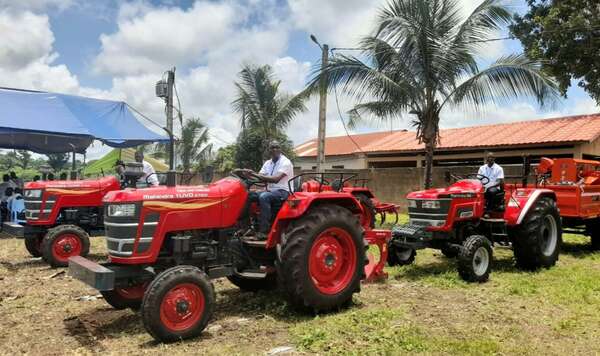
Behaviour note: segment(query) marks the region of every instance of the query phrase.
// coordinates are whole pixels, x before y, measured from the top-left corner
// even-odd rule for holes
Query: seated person
[[[495,163],[495,157],[492,152],[488,152],[486,156],[486,164],[480,167],[478,173],[479,175],[487,177],[490,180],[484,184],[486,205],[486,211],[490,212],[495,210],[502,206],[504,197],[503,198],[504,186],[504,173],[502,167]],[[502,200],[499,199],[502,192]]]
[[[144,153],[140,151],[136,151],[134,156],[137,163],[142,163],[144,175],[138,179],[138,183],[142,183],[146,184],[146,183],[150,186],[159,186],[159,181],[155,171],[152,165],[144,159]]]
[[[265,161],[259,173],[247,169],[235,170],[239,174],[256,178],[263,182],[268,183],[265,191],[258,193],[258,200],[260,209],[259,230],[256,239],[261,240],[265,240],[271,228],[272,208],[277,201],[281,202],[286,200],[290,193],[288,185],[288,181],[293,177],[293,165],[291,161],[282,154],[280,144],[276,141],[272,141],[269,146],[271,159]]]

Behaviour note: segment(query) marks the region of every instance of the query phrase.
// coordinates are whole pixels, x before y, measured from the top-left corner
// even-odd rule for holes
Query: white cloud
[[[74,4],[74,0],[0,0],[0,8],[4,9],[21,11],[24,10],[38,11],[50,9],[54,8],[60,10],[66,9]]]
[[[0,12],[0,47],[0,67],[14,70],[22,68],[41,58],[49,55],[54,41],[54,37],[49,25],[49,20],[47,16],[43,15],[36,15],[30,12],[15,13],[6,11]]]

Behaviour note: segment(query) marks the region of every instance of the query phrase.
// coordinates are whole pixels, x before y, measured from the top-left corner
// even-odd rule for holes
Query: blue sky
[[[214,143],[218,146],[234,140],[239,130],[238,118],[231,110],[236,74],[243,63],[271,64],[285,89],[294,92],[301,89],[313,64],[320,58],[320,51],[308,38],[310,32],[334,47],[353,46],[360,36],[369,32],[377,8],[386,0],[212,0],[129,1],[39,0],[0,0],[0,85],[63,92],[102,98],[124,100],[158,121],[164,121],[163,104],[154,95],[154,84],[168,67],[177,66],[177,81],[184,115],[201,117],[211,127]],[[501,107],[488,107],[483,113],[445,112],[441,126],[450,127],[597,112],[596,104],[581,90],[575,87],[569,91],[569,98],[555,107],[542,109],[526,100]],[[317,104],[313,99],[307,113],[300,115],[289,128],[288,133],[297,145],[316,136]],[[491,43],[480,62],[484,64],[501,55],[522,51],[517,40]],[[345,134],[334,101],[329,100],[327,135]],[[459,0],[466,14],[480,2],[471,0]],[[514,11],[525,11],[524,1],[512,0],[507,3]],[[96,145],[90,149],[90,158],[99,157],[107,148]],[[341,97],[342,112],[351,107],[353,101]],[[394,123],[393,128],[410,128],[409,120]],[[359,127],[356,132],[366,132],[383,128]]]

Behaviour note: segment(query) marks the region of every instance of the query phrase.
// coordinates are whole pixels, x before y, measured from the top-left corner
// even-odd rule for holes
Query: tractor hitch
[[[379,251],[379,258],[377,261],[371,252],[367,252],[367,255],[369,263],[365,267],[365,282],[373,282],[387,279],[387,274],[384,270],[388,255],[388,243],[391,237],[391,231],[387,230],[370,230],[365,232],[365,238],[369,244],[369,246],[376,246]]]

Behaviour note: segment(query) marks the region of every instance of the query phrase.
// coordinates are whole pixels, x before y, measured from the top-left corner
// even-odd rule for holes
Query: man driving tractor
[[[269,150],[271,159],[265,161],[259,173],[249,169],[240,169],[236,170],[237,173],[257,179],[262,182],[267,183],[266,190],[250,197],[251,200],[258,200],[260,210],[259,225],[259,230],[255,237],[258,240],[266,240],[271,224],[273,206],[286,200],[290,194],[288,182],[294,175],[292,162],[286,156],[282,154],[280,142],[272,141],[269,145]]]
[[[491,152],[486,153],[486,163],[479,168],[478,175],[488,178],[487,182],[484,181],[486,208],[487,213],[491,212],[502,206],[504,197],[504,172],[502,167],[495,163],[495,155]]]

